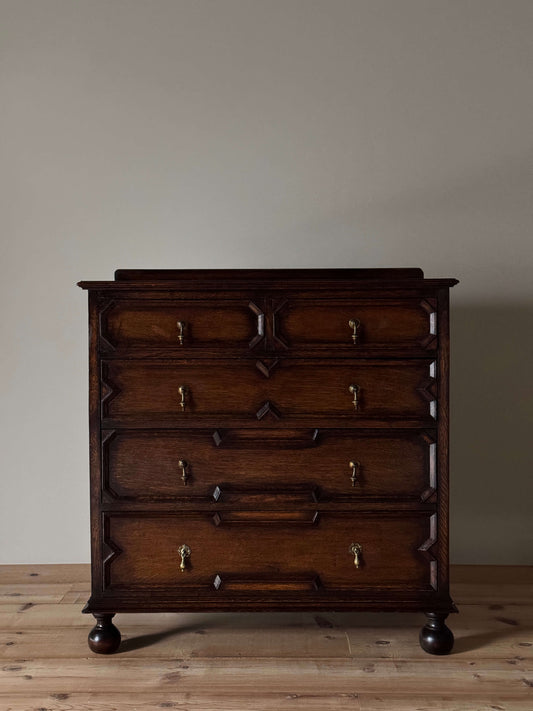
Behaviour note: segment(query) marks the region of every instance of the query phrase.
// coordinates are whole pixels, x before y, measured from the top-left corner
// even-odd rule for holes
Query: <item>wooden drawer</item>
[[[411,430],[392,431],[322,430],[247,430],[220,432],[211,430],[159,431],[112,430],[102,432],[103,492],[109,499],[129,501],[185,501],[235,503],[262,506],[273,506],[289,502],[338,501],[355,502],[369,498],[427,500],[436,488],[436,444],[430,432]]]
[[[241,361],[132,361],[110,360],[102,364],[102,414],[104,418],[120,418],[126,416],[146,417],[152,422],[159,416],[170,417],[175,425],[214,420],[221,426],[228,420],[253,422],[267,418],[276,421],[302,420],[314,424],[330,418],[343,418],[352,424],[363,418],[418,418],[424,421],[436,416],[436,399],[435,362],[428,359],[397,361],[300,361],[286,359],[281,362],[245,360]],[[354,394],[349,391],[352,385],[357,386],[357,409],[353,406]]]
[[[212,299],[151,301],[145,300],[112,301],[100,314],[100,345],[104,351],[117,348],[138,349],[150,347],[177,348],[187,353],[196,348],[225,346],[224,348],[239,347],[247,349],[261,338],[264,325],[264,316],[258,307],[247,299],[234,299],[218,300]]]
[[[279,344],[293,349],[308,348],[334,348],[337,353],[340,346],[356,354],[360,349],[399,349],[403,351],[414,349],[435,349],[437,345],[437,317],[435,300],[431,299],[369,300],[338,300],[328,299],[308,301],[296,297],[285,300],[277,305],[274,315],[274,331]]]
[[[105,560],[104,575],[106,588],[171,588],[175,595],[191,593],[191,589],[215,594],[296,593],[377,587],[428,590],[432,587],[431,556],[424,551],[433,535],[435,515],[427,513],[395,515],[319,514],[312,511],[289,512],[182,513],[163,516],[108,513],[105,517],[106,547],[114,552]],[[349,551],[353,543],[361,545],[360,568],[354,566],[354,555]],[[185,559],[185,570],[180,570],[181,560],[179,549],[183,544],[190,548],[190,557]]]
[[[130,349],[138,351],[153,348],[176,349],[186,354],[209,348],[239,349],[243,355],[251,349],[263,352],[280,352],[306,350],[345,352],[355,355],[366,350],[411,352],[436,349],[437,343],[436,305],[434,299],[408,298],[397,300],[331,299],[311,300],[292,295],[286,298],[247,297],[243,296],[215,300],[211,297],[194,299],[148,299],[111,300],[99,314],[99,341],[101,350]]]

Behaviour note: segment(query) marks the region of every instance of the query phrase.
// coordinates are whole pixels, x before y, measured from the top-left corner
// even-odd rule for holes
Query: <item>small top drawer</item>
[[[245,299],[217,300],[213,298],[204,300],[113,300],[101,311],[99,320],[100,346],[101,350],[156,348],[176,348],[185,353],[195,348],[224,347],[251,348],[263,333],[264,314],[253,303]]]
[[[279,344],[292,349],[346,348],[355,357],[359,351],[367,349],[432,350],[437,347],[437,322],[436,303],[434,299],[364,300],[305,300],[296,298],[284,301],[276,306],[274,316],[274,332]]]

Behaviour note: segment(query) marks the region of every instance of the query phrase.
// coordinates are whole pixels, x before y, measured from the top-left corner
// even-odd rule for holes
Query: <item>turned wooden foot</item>
[[[117,650],[121,641],[121,636],[119,631],[112,621],[114,614],[93,614],[96,620],[96,624],[90,632],[88,636],[88,643],[91,650],[96,653],[103,654],[111,654]]]
[[[445,621],[448,615],[440,613],[425,613],[428,620],[420,632],[419,638],[422,649],[428,653],[438,655],[448,654],[452,650],[454,642],[454,636],[450,629],[446,626]]]

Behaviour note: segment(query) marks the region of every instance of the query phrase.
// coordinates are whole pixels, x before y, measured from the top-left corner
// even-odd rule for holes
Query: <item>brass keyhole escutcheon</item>
[[[186,485],[190,475],[189,474],[188,469],[189,465],[187,461],[179,459],[178,463],[178,467],[179,466],[182,472],[181,477],[183,481],[183,484]]]
[[[180,404],[181,410],[184,411],[186,407],[187,401],[187,396],[189,392],[188,387],[184,385],[180,385],[178,391],[181,397]]]
[[[348,387],[349,391],[353,396],[353,401],[352,403],[354,407],[354,410],[357,411],[359,406],[358,398],[360,389],[358,385],[354,384],[352,384]]]
[[[360,463],[357,461],[350,461],[349,463],[349,467],[351,471],[351,475],[350,480],[351,478],[352,487],[356,487],[355,486],[358,480],[358,472],[360,467]]]
[[[178,337],[178,341],[179,345],[183,345],[184,343],[184,339],[186,326],[186,322],[182,321],[177,321]]]
[[[191,555],[191,551],[190,547],[184,544],[179,547],[178,551],[180,555],[181,559],[180,568],[181,572],[186,572],[186,561]]]
[[[361,564],[362,546],[357,543],[352,543],[350,546],[349,551],[354,557],[354,564],[356,568],[359,568]]]
[[[360,323],[359,319],[350,319],[348,323],[349,325],[353,330],[352,337],[351,335],[354,346],[357,343],[359,337],[359,333]]]

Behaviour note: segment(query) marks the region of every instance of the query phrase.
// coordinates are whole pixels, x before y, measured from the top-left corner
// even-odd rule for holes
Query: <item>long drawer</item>
[[[409,298],[393,300],[335,299],[311,300],[295,295],[284,297],[245,296],[215,300],[211,294],[207,298],[151,300],[113,300],[101,313],[99,323],[99,341],[101,350],[158,348],[182,350],[185,355],[203,348],[241,348],[244,355],[248,350],[284,352],[288,349],[333,348],[338,352],[345,350],[356,355],[359,349],[433,350],[437,345],[436,305],[433,299]]]
[[[185,501],[239,503],[261,505],[282,503],[339,500],[353,502],[368,498],[426,500],[434,492],[436,485],[436,442],[431,432],[415,430],[386,431],[328,430],[256,430],[229,431],[195,430],[161,431],[111,430],[102,432],[102,464],[104,475],[104,492],[112,499],[128,501]]]
[[[102,362],[102,416],[112,418],[124,416],[171,416],[178,425],[216,416],[223,422],[233,418],[256,421],[270,415],[276,420],[304,419],[312,423],[320,419],[343,417],[353,423],[362,418],[419,418],[423,420],[436,417],[436,363],[432,359],[357,361],[334,361],[262,360],[249,359],[240,361],[209,361],[199,362],[182,360],[162,361],[110,360]]]
[[[112,554],[106,557],[104,568],[105,587],[109,589],[170,588],[175,595],[191,593],[191,587],[200,591],[250,593],[358,589],[380,586],[405,589],[429,590],[435,583],[431,556],[425,551],[433,541],[435,514],[369,515],[316,514],[311,511],[288,512],[241,511],[233,513],[181,513],[164,516],[107,514],[105,520],[105,543]]]

